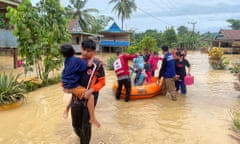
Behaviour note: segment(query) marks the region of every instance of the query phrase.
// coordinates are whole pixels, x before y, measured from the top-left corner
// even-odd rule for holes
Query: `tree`
[[[234,30],[240,30],[240,20],[234,19],[230,19],[226,20],[226,21],[232,25],[228,26],[230,27]]]
[[[89,29],[88,27],[90,33],[98,33],[100,31],[104,30],[104,29],[108,24],[112,19],[113,21],[113,18],[108,16],[101,15],[99,16],[94,17],[94,19],[92,19],[91,24],[90,26],[89,24]]]
[[[184,34],[188,33],[188,28],[185,26],[181,26],[177,28],[177,32],[179,36],[183,36]]]
[[[177,43],[178,47],[182,48],[187,49],[187,48],[190,44],[192,39],[191,40],[192,36],[192,32],[188,31],[188,28],[185,26],[180,26],[177,28],[177,32],[178,36],[177,34],[178,41]]]
[[[16,8],[8,8],[7,16],[10,20],[10,23],[15,26],[14,34],[18,37],[18,49],[19,53],[25,60],[25,75],[30,69],[31,71],[34,64],[39,78],[41,78],[44,82],[48,83],[49,73],[54,70],[62,67],[63,58],[62,58],[59,50],[60,44],[65,43],[70,41],[70,36],[67,30],[68,21],[63,14],[65,14],[64,10],[60,5],[60,1],[56,0],[41,0],[34,8],[29,0],[25,0]]]
[[[88,25],[91,24],[92,21],[94,21],[94,16],[93,16],[89,13],[100,12],[97,9],[93,8],[84,9],[85,6],[87,2],[87,0],[70,0],[70,5],[69,5],[65,8],[67,12],[68,15],[72,18],[74,18],[78,20],[79,22],[79,24],[82,30],[83,31],[87,32],[88,30]]]
[[[144,38],[134,46],[130,46],[128,49],[128,52],[131,53],[136,53],[138,51],[142,51],[146,48],[148,48],[152,51],[158,51],[156,45],[157,47],[156,39],[150,36],[144,36]]]
[[[121,24],[122,31],[123,29],[123,23],[125,19],[129,19],[133,11],[136,11],[136,7],[137,9],[135,2],[135,0],[110,0],[109,4],[115,3],[117,4],[113,7],[112,11],[114,12],[114,10],[117,15],[119,19],[120,18],[121,18],[122,26]]]
[[[3,13],[0,13],[0,29],[8,29],[9,27],[9,26],[6,21],[5,17]]]
[[[156,38],[157,46],[157,47],[161,47],[161,45],[163,42],[162,37],[162,33],[157,31],[158,30],[153,30],[150,29],[146,30],[144,35],[146,36],[150,36],[154,38],[155,40]]]
[[[169,45],[167,46],[172,47],[176,45],[177,41],[177,36],[175,31],[173,27],[170,28],[164,31],[163,37],[164,41],[164,43],[162,44]]]
[[[201,36],[201,45],[200,46],[204,48],[207,48],[212,46],[212,42],[214,39],[214,37],[212,33],[208,31],[209,32],[207,32],[203,34],[201,34],[200,38]]]

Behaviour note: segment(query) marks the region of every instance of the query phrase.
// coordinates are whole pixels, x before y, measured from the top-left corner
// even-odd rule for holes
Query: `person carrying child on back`
[[[96,120],[94,113],[94,96],[92,95],[88,96],[90,97],[85,97],[84,94],[87,90],[87,89],[79,85],[79,80],[81,76],[81,72],[83,72],[87,70],[88,66],[91,66],[93,61],[93,57],[90,61],[83,59],[74,56],[75,52],[71,44],[65,44],[61,46],[60,50],[62,54],[65,58],[64,63],[64,68],[62,72],[62,77],[63,91],[67,93],[71,93],[80,99],[87,99],[87,105],[90,115],[90,120],[89,122],[97,126],[98,127],[100,127],[100,123]],[[70,108],[70,101],[65,110],[64,109],[64,113],[63,117],[66,118],[68,117],[68,112]]]
[[[187,90],[186,92],[186,86],[184,82],[184,77],[187,75],[185,74],[190,75],[190,68],[191,66],[188,60],[186,59],[185,58],[185,54],[183,50],[179,51],[176,52],[176,54],[177,58],[175,62],[176,72],[176,82],[175,80],[176,91],[178,91],[181,87],[181,92],[182,94],[186,94]],[[188,72],[186,74],[186,67],[188,68]]]

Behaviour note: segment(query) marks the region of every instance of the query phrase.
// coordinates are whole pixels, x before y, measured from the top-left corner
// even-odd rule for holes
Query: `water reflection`
[[[195,77],[195,85],[188,87],[188,94],[185,96],[179,94],[177,102],[170,101],[169,97],[159,96],[151,99],[130,101],[128,104],[122,100],[116,101],[112,93],[111,86],[116,79],[115,74],[111,71],[106,71],[107,79],[107,84],[101,92],[96,110],[97,117],[103,126],[99,129],[93,127],[92,144],[185,144],[236,144],[240,143],[239,138],[234,132],[230,130],[232,123],[229,113],[229,109],[234,106],[239,106],[239,92],[234,90],[232,82],[235,81],[235,77],[227,71],[216,71],[211,69],[208,63],[207,55],[196,52],[189,52],[187,57],[192,64],[192,73]],[[43,88],[28,94],[28,102],[20,108],[8,111],[0,112],[0,143],[7,144],[79,144],[78,138],[73,132],[70,117],[67,121],[62,118],[63,109],[70,95],[63,94],[61,87],[57,84],[46,88]],[[236,60],[240,57],[232,54],[229,58]]]

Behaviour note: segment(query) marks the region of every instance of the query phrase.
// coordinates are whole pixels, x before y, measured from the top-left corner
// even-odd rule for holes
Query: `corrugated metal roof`
[[[69,32],[82,32],[82,30],[79,24],[77,19],[72,19],[70,22],[68,29]]]
[[[16,48],[17,46],[17,39],[13,34],[12,32],[14,31],[10,30],[6,30],[0,29],[0,48]]]
[[[227,30],[221,29],[223,30],[220,30],[215,39],[218,40],[240,40],[240,30]]]
[[[79,24],[77,19],[72,19],[69,25],[68,30],[70,34],[79,34],[91,36],[98,37],[102,37],[104,36],[99,34],[95,34],[84,32],[83,32]]]

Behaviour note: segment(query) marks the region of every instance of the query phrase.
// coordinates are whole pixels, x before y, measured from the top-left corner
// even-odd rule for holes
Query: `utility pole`
[[[192,51],[194,49],[195,45],[194,37],[195,29],[195,24],[197,24],[197,22],[188,22],[188,24],[192,24],[193,25],[192,34]]]

